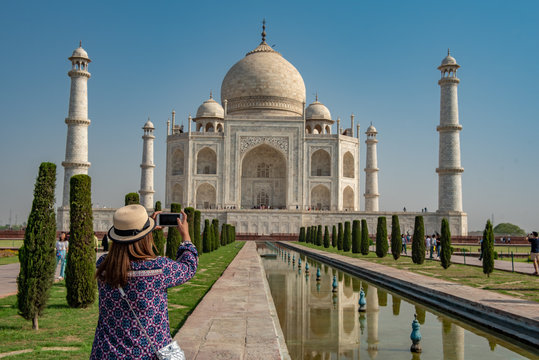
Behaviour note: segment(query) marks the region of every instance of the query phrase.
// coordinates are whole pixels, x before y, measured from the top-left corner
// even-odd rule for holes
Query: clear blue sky
[[[57,193],[58,204],[62,196],[63,169],[69,89],[68,58],[81,40],[90,57],[89,104],[89,156],[94,205],[113,207],[122,206],[124,193],[139,190],[143,124],[149,115],[156,126],[155,200],[164,200],[165,147],[166,120],[174,108],[183,124],[212,91],[217,99],[226,70],[260,42],[260,20],[267,18],[267,40],[301,72],[306,85],[308,103],[314,100],[315,91],[334,116],[348,123],[352,111],[362,126],[361,169],[365,160],[364,132],[371,120],[379,132],[380,208],[386,210],[437,208],[437,184],[439,101],[438,66],[449,48],[461,66],[459,91],[463,176],[463,205],[469,216],[469,230],[481,229],[493,214],[495,223],[512,221],[527,230],[538,229],[539,179],[538,141],[539,127],[539,68],[536,63],[539,58],[539,1],[361,1],[339,2],[317,1],[159,1],[1,1],[0,6],[0,102],[2,170],[0,180],[0,224],[8,223],[11,208],[13,221],[25,222],[31,205],[38,166],[44,160],[58,164]]]

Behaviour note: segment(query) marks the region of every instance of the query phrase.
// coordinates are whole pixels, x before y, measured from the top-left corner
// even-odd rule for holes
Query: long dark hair
[[[132,261],[152,259],[156,257],[155,253],[153,251],[153,239],[151,231],[146,237],[134,243],[125,244],[113,242],[107,255],[103,262],[98,267],[95,277],[101,281],[103,281],[112,287],[125,286],[128,281],[128,272],[130,269],[130,262]]]

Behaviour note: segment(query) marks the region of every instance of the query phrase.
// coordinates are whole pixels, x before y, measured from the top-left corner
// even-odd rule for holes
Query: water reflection
[[[484,358],[487,350],[489,360],[500,359],[524,359],[519,353],[532,359],[532,355],[470,327],[465,329],[453,320],[386,291],[358,278],[315,261],[300,254],[288,251],[275,259],[264,258],[263,262],[282,330],[292,359],[318,359],[322,360],[345,359],[432,359],[455,360]],[[415,312],[421,327],[423,354],[412,354],[409,350],[411,345],[410,332]],[[359,292],[361,288],[366,292],[366,312],[358,313]],[[332,286],[334,274],[336,276],[337,288],[333,293]],[[495,346],[495,350],[491,352],[485,337]],[[320,268],[320,280],[316,279]],[[310,273],[305,272],[306,267],[310,268]],[[290,260],[295,259],[296,267]]]

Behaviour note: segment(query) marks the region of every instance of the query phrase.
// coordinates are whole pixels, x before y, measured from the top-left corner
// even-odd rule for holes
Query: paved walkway
[[[247,241],[242,249],[192,313],[175,337],[185,353],[187,359],[242,359],[246,360],[275,359],[290,359],[279,323],[261,260],[257,253],[255,241]]]
[[[478,257],[471,256],[451,255],[451,263],[464,264],[472,266],[482,267],[482,261],[479,260]],[[514,261],[514,272],[525,274],[531,274],[535,271],[533,263],[522,262]],[[503,260],[494,260],[495,269],[505,271],[512,271],[512,265],[511,261]],[[402,254],[402,256],[406,256],[411,257],[411,244],[408,244],[407,255]],[[375,246],[371,246],[369,251],[375,252]],[[430,254],[427,254],[425,259],[429,260]],[[440,260],[436,258],[436,252],[433,260],[440,261]]]
[[[539,303],[514,298],[506,295],[462,285],[437,278],[422,275],[363,260],[326,252],[321,250],[308,248],[295,243],[288,242],[282,244],[288,247],[302,250],[323,258],[332,265],[343,264],[350,271],[366,274],[374,281],[384,286],[412,297],[418,297],[430,305],[479,323],[491,328],[497,329],[508,333],[520,331],[519,336],[539,346],[539,340],[533,336],[539,333]]]
[[[19,274],[20,268],[20,263],[17,262],[12,264],[4,265],[0,265],[0,298],[17,294],[17,284],[16,279]],[[56,279],[59,275],[60,271],[60,266],[57,266],[55,276]],[[97,259],[104,253],[100,252],[97,255]]]

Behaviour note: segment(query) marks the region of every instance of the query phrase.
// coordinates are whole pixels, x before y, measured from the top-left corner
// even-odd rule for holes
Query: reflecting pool
[[[538,355],[517,346],[508,341],[474,328],[470,325],[454,319],[394,294],[361,279],[321,263],[291,250],[258,243],[258,253],[263,254],[275,253],[277,257],[261,257],[264,266],[282,330],[292,359],[429,359],[459,360],[470,359],[539,359]],[[410,353],[412,324],[415,313],[420,324],[422,354]],[[366,312],[358,312],[359,291],[362,287],[366,296]],[[334,276],[337,287],[333,292]],[[321,272],[317,281],[317,270]]]

